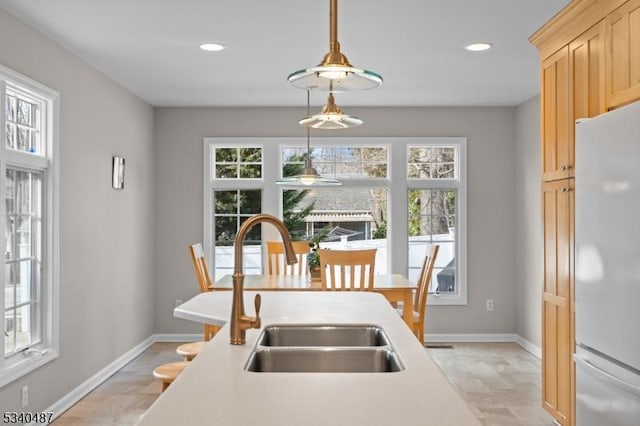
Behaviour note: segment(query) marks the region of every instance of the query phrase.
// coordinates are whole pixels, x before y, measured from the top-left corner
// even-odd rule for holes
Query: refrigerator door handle
[[[587,360],[582,358],[576,354],[574,354],[574,361],[578,364],[585,368],[602,380],[619,388],[640,397],[640,387],[634,385],[624,381],[614,376],[599,368]]]

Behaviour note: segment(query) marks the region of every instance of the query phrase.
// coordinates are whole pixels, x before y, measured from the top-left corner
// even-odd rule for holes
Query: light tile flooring
[[[540,406],[540,361],[514,343],[455,343],[452,349],[438,348],[427,349],[431,355],[483,424],[487,426],[552,426],[553,422]],[[176,343],[156,343],[63,414],[51,424],[58,426],[80,425],[119,426],[133,425],[160,394],[160,383],[152,378],[151,372],[155,366],[180,359],[175,353]]]
[[[539,360],[515,343],[455,343],[452,349],[427,349],[432,357],[484,425],[488,426],[509,425],[550,426],[554,424],[552,418],[541,407],[541,365]]]

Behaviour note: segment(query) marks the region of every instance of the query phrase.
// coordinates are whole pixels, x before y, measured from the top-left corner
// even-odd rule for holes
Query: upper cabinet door
[[[542,142],[542,175],[544,181],[548,181],[566,178],[572,176],[573,170],[573,148],[570,136],[570,112],[569,108],[570,94],[569,67],[569,50],[567,45],[542,62],[541,85],[541,96],[542,110],[541,114]]]
[[[606,111],[605,100],[605,75],[604,71],[605,63],[604,45],[605,31],[605,21],[602,20],[571,42],[569,46],[572,94],[572,122],[578,119],[594,117]],[[573,140],[575,124],[572,128],[571,139]]]
[[[611,13],[606,19],[605,39],[606,45],[606,105],[609,109],[629,103],[640,98],[640,0],[630,0]]]

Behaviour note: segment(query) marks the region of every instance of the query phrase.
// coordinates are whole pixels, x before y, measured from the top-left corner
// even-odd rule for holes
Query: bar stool
[[[153,377],[161,381],[162,385],[162,392],[164,392],[168,387],[177,377],[190,363],[187,361],[179,361],[161,365],[157,367],[153,370]]]
[[[204,346],[206,342],[204,341],[198,341],[196,342],[192,342],[183,344],[177,347],[176,352],[178,355],[183,356],[185,361],[191,361],[201,350]]]

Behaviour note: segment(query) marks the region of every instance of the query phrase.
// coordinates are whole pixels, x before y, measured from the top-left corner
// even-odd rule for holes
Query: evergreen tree
[[[220,164],[216,168],[216,176],[221,178],[225,177],[234,178],[238,176],[244,178],[261,178],[261,167],[253,164],[242,164],[246,162],[261,162],[261,150],[256,148],[222,148],[216,150],[216,162]],[[294,240],[300,240],[306,238],[306,225],[304,220],[314,208],[314,202],[303,208],[298,208],[309,191],[305,190],[284,190],[283,195],[283,222]],[[227,213],[235,212],[239,203],[240,211],[250,213],[261,213],[261,198],[259,190],[221,190],[216,192],[215,211]],[[239,225],[235,217],[223,216],[217,216],[215,225],[217,245],[232,245]],[[283,176],[292,176],[301,172],[307,154],[291,157],[283,169]],[[247,241],[259,241],[261,225],[256,225],[247,237]],[[238,169],[237,163],[238,157],[242,158]]]
[[[311,203],[301,209],[297,209],[309,192],[309,190],[285,190],[283,193],[283,222],[290,233],[293,240],[301,240],[307,237],[305,218],[311,213],[315,206],[315,202]],[[283,176],[293,176],[302,172],[303,164],[286,164],[283,168]],[[290,158],[290,161],[305,161],[306,155]]]

